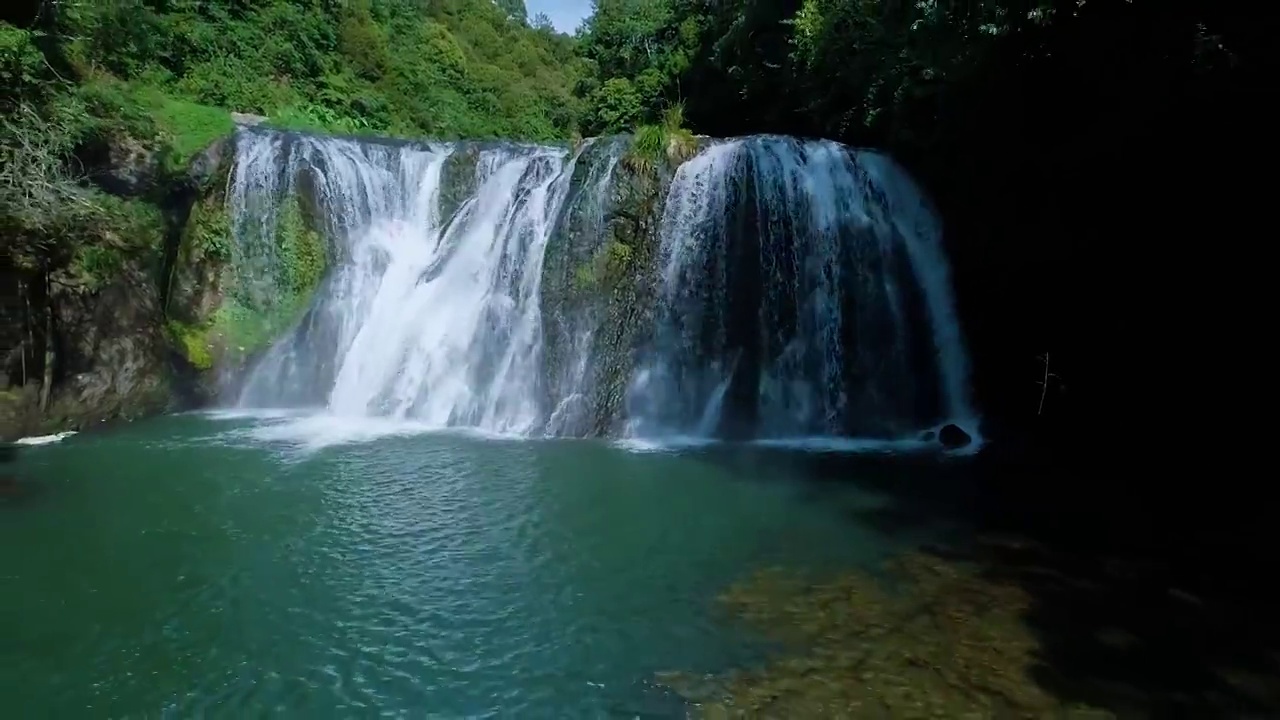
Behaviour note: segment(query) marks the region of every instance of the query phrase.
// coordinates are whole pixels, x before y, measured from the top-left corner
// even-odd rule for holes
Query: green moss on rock
[[[631,245],[611,238],[587,261],[575,268],[574,283],[576,291],[583,293],[593,293],[610,292],[619,284],[627,281],[629,273],[633,273],[632,262],[634,253]]]
[[[188,221],[188,231],[191,237],[191,250],[201,256],[221,261],[231,259],[232,235],[230,217],[224,206],[219,202],[215,203],[206,201],[195,205]]]
[[[212,347],[208,341],[207,333],[205,329],[193,327],[176,320],[170,320],[167,326],[169,337],[177,351],[195,368],[202,371],[208,370],[213,367]]]
[[[302,197],[286,197],[276,216],[272,235],[256,240],[269,244],[269,272],[265,277],[237,264],[247,262],[239,256],[229,213],[221,194],[213,194],[195,203],[188,220],[173,277],[168,332],[174,350],[193,368],[201,373],[222,367],[236,367],[289,329],[306,310],[329,265],[328,244],[304,209]]]
[[[300,201],[292,198],[281,210],[276,231],[278,252],[277,273],[278,286],[286,292],[286,297],[282,298],[282,304],[288,306],[305,305],[322,278],[328,264],[327,247],[319,232],[305,223]]]

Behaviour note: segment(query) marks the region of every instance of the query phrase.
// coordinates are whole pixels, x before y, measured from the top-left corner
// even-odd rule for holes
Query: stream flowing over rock
[[[244,408],[306,408],[349,417],[374,417],[516,435],[730,438],[773,440],[820,437],[913,438],[951,422],[976,435],[978,417],[968,398],[967,358],[956,320],[939,221],[913,181],[889,157],[828,142],[764,136],[704,142],[695,157],[681,164],[634,161],[628,137],[592,139],[572,148],[496,142],[405,142],[312,136],[254,128],[238,132],[226,206],[233,237],[223,280],[243,316],[251,311],[272,316],[262,348],[238,346],[250,364],[221,383],[220,402]],[[281,237],[282,215],[298,216],[295,231],[320,237],[316,282],[294,282],[299,243]]]

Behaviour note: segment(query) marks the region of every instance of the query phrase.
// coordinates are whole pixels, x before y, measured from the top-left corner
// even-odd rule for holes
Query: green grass
[[[153,88],[143,88],[138,90],[139,99],[154,117],[156,124],[163,133],[172,150],[171,162],[176,165],[184,166],[198,153],[215,141],[234,132],[235,127],[229,111],[222,109],[175,98]]]
[[[97,74],[87,78],[77,91],[78,96],[84,100],[91,115],[101,118],[98,123],[103,131],[124,133],[142,141],[157,140],[169,148],[169,164],[177,169],[183,167],[198,153],[220,138],[230,135],[235,128],[230,111],[177,98],[154,86],[139,81],[126,82],[106,74]]]
[[[366,119],[342,116],[328,108],[307,103],[295,103],[279,109],[269,114],[266,124],[281,129],[353,135],[375,134],[376,130]]]
[[[641,125],[635,129],[632,145],[625,158],[628,165],[635,171],[643,175],[652,174],[663,162],[677,166],[690,158],[697,152],[697,141],[691,132],[684,127],[683,103],[678,103],[665,110],[662,124]]]

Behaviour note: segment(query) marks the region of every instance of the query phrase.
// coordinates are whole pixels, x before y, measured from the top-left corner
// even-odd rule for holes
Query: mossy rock
[[[198,325],[210,318],[222,301],[224,273],[231,258],[234,243],[230,217],[221,193],[214,193],[197,200],[189,211],[168,278],[167,297],[167,317],[187,325]]]
[[[562,222],[545,258],[543,288],[545,353],[552,408],[571,393],[580,393],[586,398],[570,419],[560,415],[551,431],[579,435],[611,435],[623,425],[627,383],[633,373],[636,349],[644,344],[656,303],[655,290],[659,226],[665,194],[672,174],[664,166],[653,174],[626,161],[626,154],[616,163],[596,207],[576,207]],[[573,176],[573,203],[578,192],[594,192],[595,180],[584,166],[618,156],[628,138],[615,138],[587,150]],[[578,337],[591,336],[590,359],[586,377],[578,378],[571,370]]]
[[[329,266],[331,251],[301,195],[286,198],[275,217],[274,233],[266,240],[270,245],[270,271],[268,277],[251,277],[245,269],[237,266],[238,250],[227,208],[219,195],[210,195],[195,205],[184,233],[175,276],[178,281],[171,293],[168,335],[173,350],[196,372],[238,368],[288,330],[308,307]]]
[[[466,200],[476,192],[478,165],[480,153],[480,146],[472,143],[463,143],[456,147],[446,160],[441,171],[439,201],[439,219],[442,225],[448,223]]]

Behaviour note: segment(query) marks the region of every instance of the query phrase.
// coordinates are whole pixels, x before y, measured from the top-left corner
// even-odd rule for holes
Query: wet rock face
[[[624,405],[637,351],[651,330],[656,307],[655,274],[662,207],[673,169],[669,167],[637,168],[625,160],[626,138],[603,139],[584,150],[576,165],[568,199],[544,259],[542,293],[545,368],[551,415],[547,429],[551,434],[577,436],[603,436],[619,434],[626,419]]]
[[[463,144],[448,157],[441,172],[441,181],[439,201],[440,221],[442,225],[448,223],[460,208],[463,202],[475,192],[477,180],[477,164],[479,160],[481,148],[479,144]]]
[[[5,389],[0,391],[0,443],[12,440],[21,436],[27,412],[28,403],[19,390]]]
[[[53,320],[58,347],[55,381],[44,425],[49,428],[82,428],[101,421],[136,418],[163,411],[171,405],[166,343],[161,331],[163,325],[158,293],[149,275],[137,267],[126,267],[116,281],[95,291],[72,284],[60,284],[55,276],[52,286]]]
[[[216,141],[194,156],[187,167],[186,178],[192,187],[207,192],[214,190],[213,183],[220,183],[225,184],[232,159],[233,138],[227,137]]]

